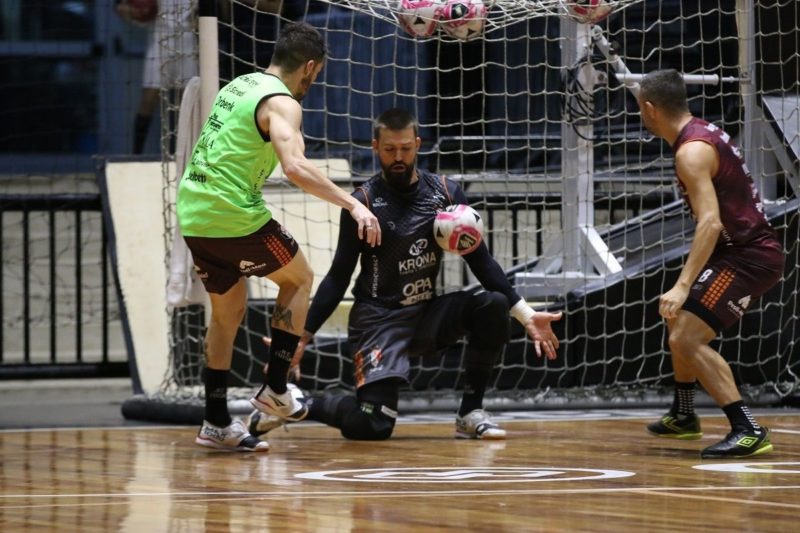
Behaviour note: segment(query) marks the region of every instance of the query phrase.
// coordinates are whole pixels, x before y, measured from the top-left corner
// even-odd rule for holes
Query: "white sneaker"
[[[497,440],[501,440],[505,439],[507,434],[505,430],[501,428],[496,424],[492,422],[488,413],[482,409],[477,409],[468,413],[463,417],[457,416],[455,424],[456,428],[455,438],[470,439]]]
[[[257,409],[263,413],[274,416],[288,422],[297,422],[302,420],[307,416],[308,412],[307,405],[302,401],[303,395],[301,390],[293,384],[287,384],[287,391],[282,394],[275,394],[267,384],[264,384],[255,396],[249,402]]]
[[[234,419],[230,425],[224,428],[216,426],[205,421],[199,431],[195,440],[196,444],[207,447],[216,449],[232,451],[241,451],[264,452],[269,451],[269,444],[250,434],[242,421],[238,419]]]
[[[256,408],[247,418],[246,423],[249,432],[254,436],[259,437],[278,427],[282,426],[286,429],[287,420],[281,418],[272,414],[263,413]],[[298,388],[295,384],[287,383],[287,390],[291,392],[292,396],[297,400],[304,403],[304,394],[302,390]]]

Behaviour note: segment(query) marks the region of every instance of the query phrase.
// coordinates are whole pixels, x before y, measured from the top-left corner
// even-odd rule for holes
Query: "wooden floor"
[[[761,458],[732,462],[701,461],[697,452],[728,432],[724,417],[703,417],[705,436],[701,441],[679,442],[658,439],[644,434],[644,419],[505,421],[510,439],[498,442],[453,440],[451,423],[424,422],[399,425],[392,440],[376,443],[346,441],[333,429],[305,423],[272,433],[268,454],[239,454],[211,451],[193,444],[195,428],[136,428],[0,431],[0,532],[290,532],[587,531],[797,531],[800,513],[800,417],[796,411],[758,417],[772,428],[776,451]]]

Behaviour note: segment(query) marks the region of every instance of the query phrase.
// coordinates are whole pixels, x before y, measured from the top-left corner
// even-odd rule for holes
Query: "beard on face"
[[[415,167],[414,164],[410,165],[407,165],[401,162],[394,162],[389,165],[381,165],[384,178],[391,187],[401,192],[406,191],[411,188],[411,181]]]
[[[312,75],[310,74],[307,76],[303,77],[300,81],[297,93],[293,96],[298,102],[302,101],[307,94],[310,89],[312,82]]]

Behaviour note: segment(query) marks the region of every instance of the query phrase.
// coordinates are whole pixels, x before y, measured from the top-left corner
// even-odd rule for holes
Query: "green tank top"
[[[253,73],[238,77],[222,88],[215,100],[209,116],[203,127],[179,185],[176,209],[181,232],[187,236],[214,237],[237,237],[251,234],[269,221],[272,215],[265,205],[262,194],[263,184],[278,164],[277,155],[269,139],[261,134],[256,124],[256,108],[267,97],[279,94],[292,95],[278,77],[264,73]]]

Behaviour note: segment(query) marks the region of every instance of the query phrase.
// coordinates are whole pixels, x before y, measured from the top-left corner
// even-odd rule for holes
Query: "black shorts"
[[[453,344],[466,334],[462,321],[463,309],[470,294],[463,292],[456,292],[437,297],[430,301],[396,309],[391,309],[361,302],[354,303],[349,316],[348,340],[353,356],[355,384],[357,388],[366,384],[389,378],[397,378],[408,381],[410,367],[409,358],[435,354]]]
[[[206,289],[210,293],[223,294],[236,284],[242,276],[265,276],[287,265],[298,252],[298,244],[289,232],[273,218],[255,232],[247,236],[226,238],[194,237],[183,237],[192,254],[195,268]]]
[[[756,300],[771,288],[780,280],[784,266],[784,257],[782,252],[760,254],[758,264],[750,261],[739,251],[724,249],[713,254],[691,287],[689,295],[682,308],[693,313],[709,325],[714,331],[719,332],[733,325],[743,316],[746,309],[754,304]]]

